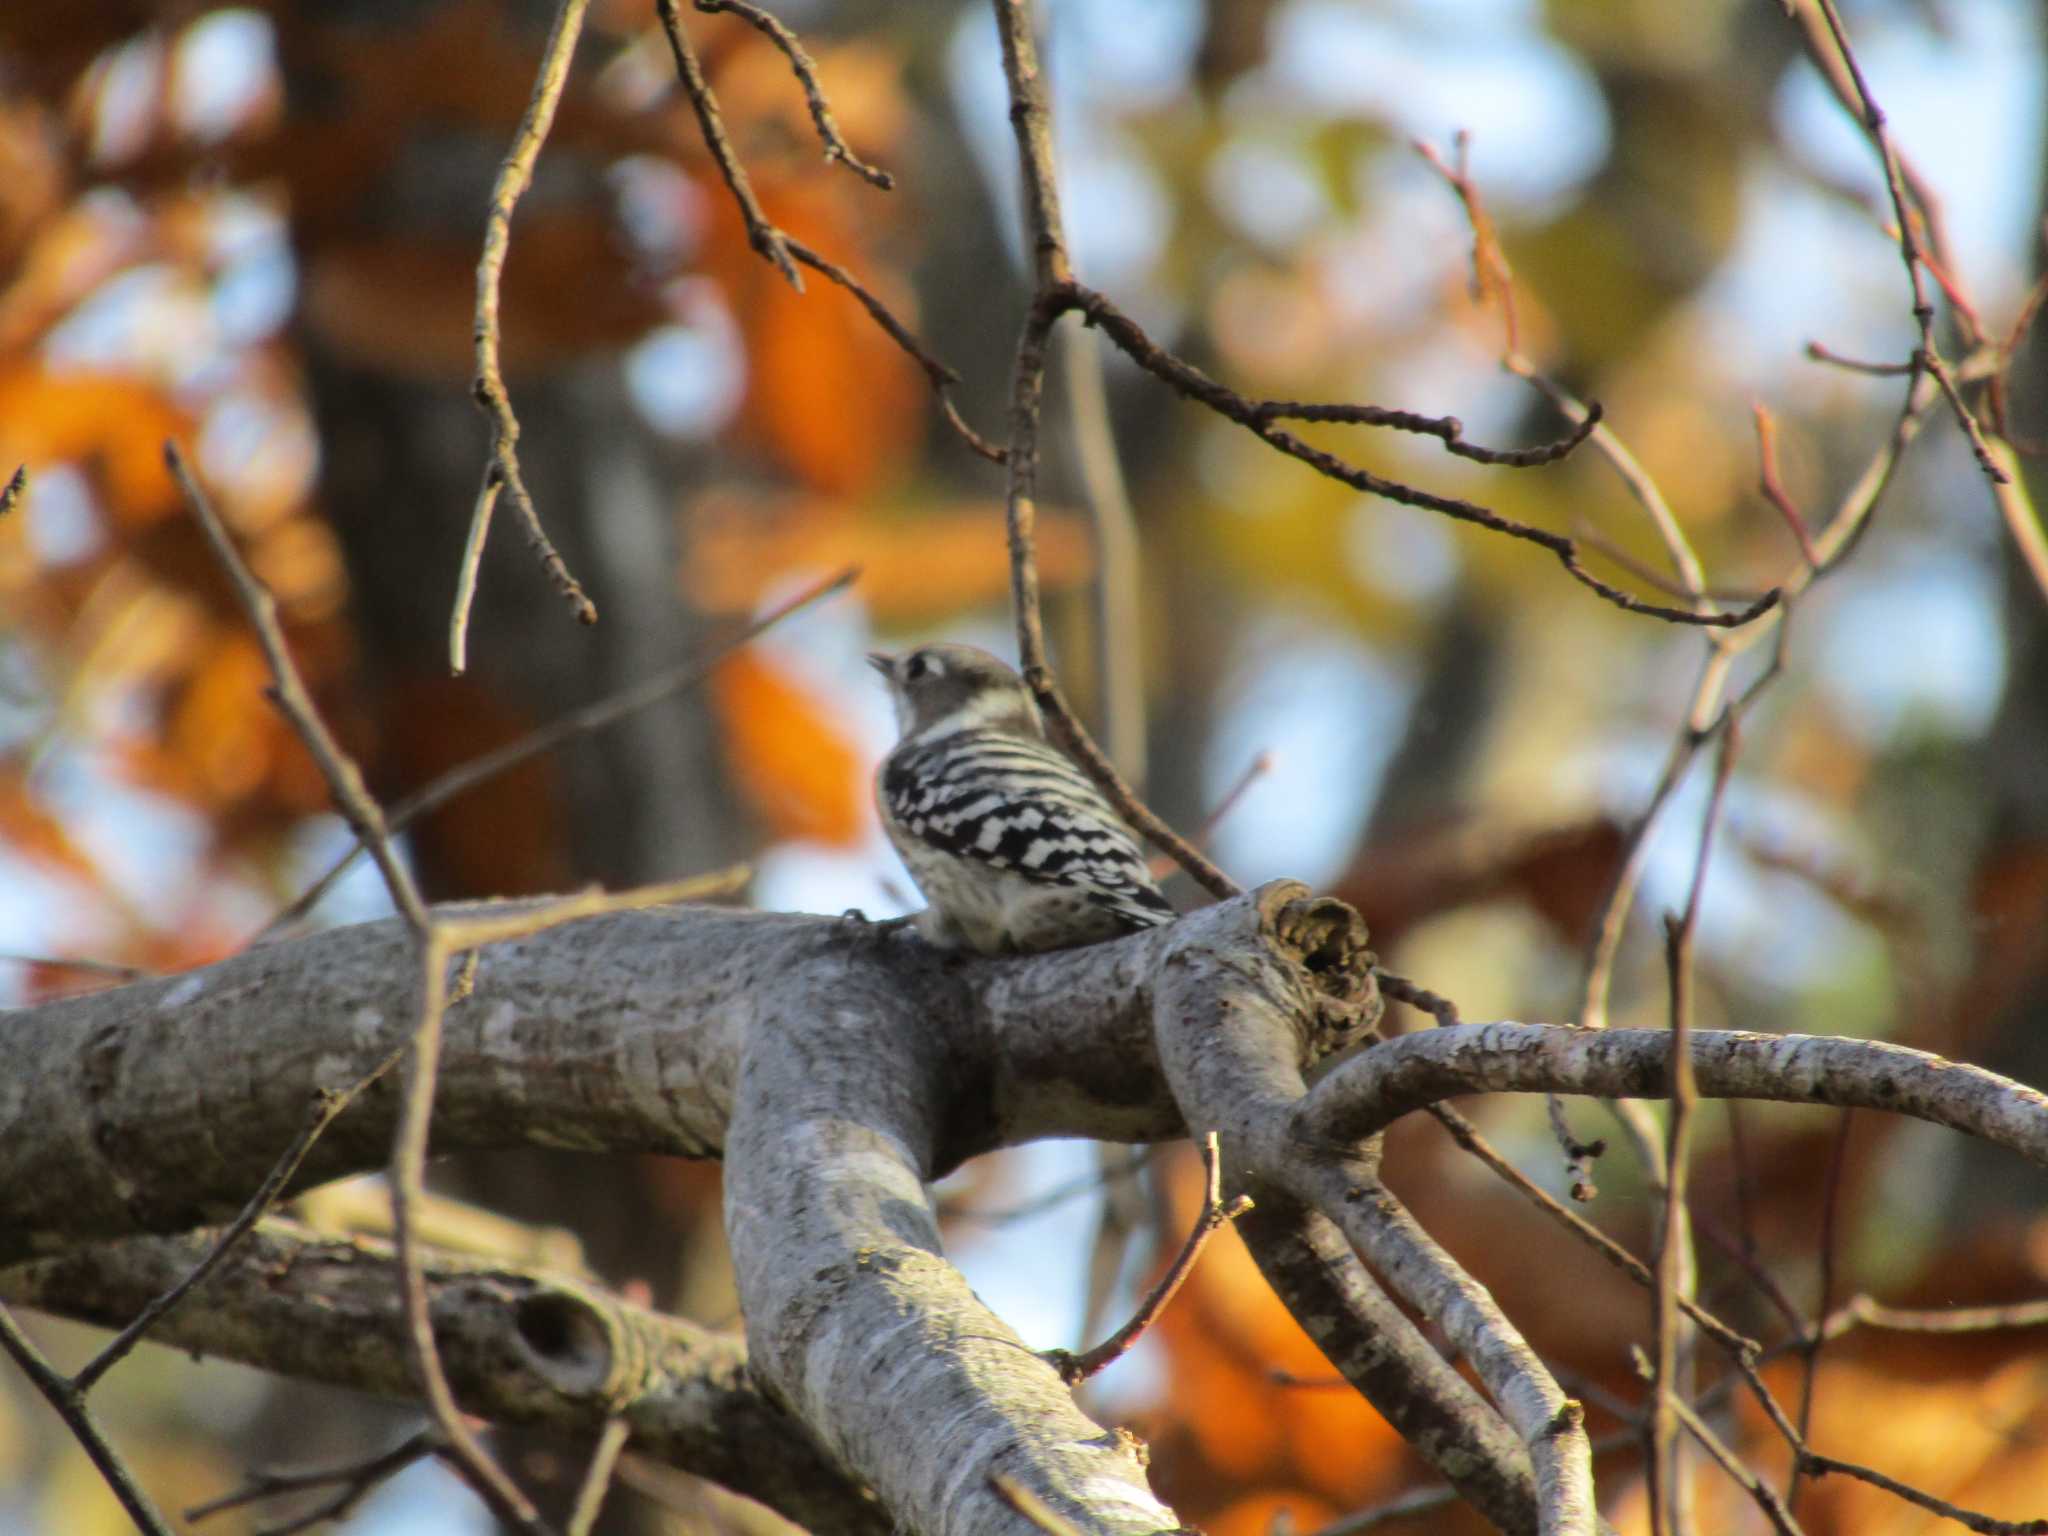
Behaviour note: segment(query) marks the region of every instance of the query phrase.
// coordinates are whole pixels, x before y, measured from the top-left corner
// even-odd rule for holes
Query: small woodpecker
[[[1041,951],[1090,944],[1172,921],[1176,913],[1153,881],[1134,835],[1083,772],[1047,739],[1037,706],[1019,675],[990,653],[963,644],[935,644],[895,656],[872,654],[867,659],[888,681],[901,738],[875,774],[876,801],[885,829],[929,904],[916,923],[928,942],[991,954]]]

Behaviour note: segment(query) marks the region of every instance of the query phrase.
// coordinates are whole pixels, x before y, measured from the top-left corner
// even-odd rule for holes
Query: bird
[[[872,653],[866,659],[888,682],[901,739],[877,768],[874,794],[884,828],[929,905],[913,919],[917,932],[935,946],[991,954],[1030,953],[1092,944],[1170,922],[1178,915],[1153,879],[1133,833],[1080,768],[1046,738],[1042,717],[1022,677],[992,654],[974,646],[942,642],[895,655]]]

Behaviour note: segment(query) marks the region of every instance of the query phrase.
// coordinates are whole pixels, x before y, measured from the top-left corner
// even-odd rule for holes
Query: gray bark
[[[726,1485],[811,1528],[883,1536],[891,1524],[878,1505],[750,1380],[742,1341],[629,1303],[588,1285],[498,1261],[460,1260],[430,1253],[427,1271],[435,1332],[453,1391],[467,1412],[577,1440],[594,1440],[612,1416],[627,1421],[632,1450]],[[263,1222],[151,1336],[158,1342],[383,1397],[412,1401],[417,1393],[407,1362],[391,1244],[368,1237],[336,1238],[279,1219]],[[218,1234],[202,1229],[178,1236],[129,1238],[17,1267],[0,1275],[0,1298],[116,1329],[195,1266]]]
[[[1052,1135],[1137,1143],[1217,1130],[1230,1183],[1268,1201],[1247,1231],[1268,1274],[1329,1355],[1498,1526],[1515,1532],[1593,1529],[1585,1441],[1572,1406],[1492,1301],[1378,1185],[1375,1132],[1394,1116],[1450,1093],[1501,1090],[1643,1095],[1662,1091],[1669,1036],[1507,1024],[1432,1030],[1359,1049],[1378,1013],[1361,930],[1347,909],[1281,883],[1110,945],[1006,961],[940,954],[911,937],[819,918],[682,908],[596,918],[485,952],[473,994],[449,1014],[434,1132],[440,1152],[520,1145],[726,1157],[727,1218],[748,1325],[751,1371],[768,1393],[905,1527],[940,1534],[1034,1529],[993,1487],[994,1473],[1013,1478],[1083,1532],[1154,1532],[1176,1523],[1147,1490],[1133,1444],[1082,1417],[1054,1370],[981,1305],[944,1258],[924,1184],[976,1153]],[[352,1081],[407,1036],[416,986],[405,936],[387,922],[247,953],[206,970],[0,1017],[12,1070],[0,1079],[0,1262],[63,1252],[78,1278],[99,1261],[77,1244],[202,1226],[239,1205],[301,1125],[312,1092]],[[1875,1042],[1699,1032],[1693,1038],[1701,1091],[1898,1109],[2048,1161],[2048,1099],[1992,1074]],[[302,1183],[382,1164],[389,1144],[395,1092],[387,1081],[365,1092],[312,1151]],[[1378,1285],[1438,1323],[1478,1373],[1491,1407],[1436,1361]]]

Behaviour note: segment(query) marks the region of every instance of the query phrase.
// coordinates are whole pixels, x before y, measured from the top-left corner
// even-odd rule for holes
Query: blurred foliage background
[[[444,626],[487,436],[468,394],[474,271],[490,181],[527,97],[549,9],[528,0],[349,0],[230,8],[79,0],[0,11],[0,474],[26,463],[32,489],[0,530],[0,997],[21,1004],[108,982],[72,961],[161,972],[237,949],[346,844],[314,769],[266,701],[262,658],[160,464],[164,437],[186,440],[284,616],[322,707],[386,798],[688,656],[719,627],[850,561],[864,572],[853,595],[787,623],[683,695],[479,788],[416,827],[405,851],[435,895],[499,895],[674,876],[747,856],[762,906],[889,913],[913,899],[868,807],[867,775],[891,734],[861,651],[944,634],[1009,649],[999,474],[945,430],[918,372],[844,293],[816,280],[799,296],[750,252],[641,0],[599,0],[505,269],[504,348],[528,483],[603,621],[580,630],[510,527],[487,554],[466,677],[447,675]],[[1249,393],[1456,413],[1476,440],[1514,445],[1557,435],[1557,415],[1500,364],[1500,309],[1473,301],[1464,213],[1407,142],[1462,130],[1516,275],[1524,352],[1583,397],[1596,398],[1691,534],[1716,589],[1754,594],[1797,569],[1798,547],[1759,491],[1752,404],[1775,414],[1788,492],[1819,527],[1890,433],[1904,385],[1808,361],[1809,339],[1861,358],[1903,359],[1913,323],[1874,160],[1763,0],[1052,0],[1048,51],[1078,267],[1184,355]],[[1107,409],[1141,537],[1139,624],[1152,802],[1193,828],[1262,753],[1268,764],[1213,832],[1237,878],[1303,877],[1359,905],[1387,961],[1482,1017],[1577,1018],[1593,926],[1690,698],[1703,638],[1602,604],[1539,551],[1326,482],[1108,359]],[[1701,1024],[1881,1036],[2048,1081],[2048,661],[2042,605],[1951,419],[1939,418],[1911,452],[1850,560],[1795,606],[1783,674],[1751,714],[1701,915]],[[803,0],[780,12],[806,36],[849,142],[900,178],[886,194],[823,162],[784,60],[734,18],[685,16],[770,217],[868,282],[961,374],[964,415],[999,438],[1022,290],[995,33],[980,6]],[[1704,1300],[1766,1341],[1859,1290],[1925,1304],[2020,1299],[2048,1286],[2048,1182],[1923,1125],[1784,1108],[1705,1111],[1696,1184]],[[1373,1412],[1341,1390],[1226,1237],[1146,1346],[1094,1388],[1096,1406],[1150,1438],[1160,1492],[1218,1536],[1310,1529],[1425,1476]],[[1845,7],[1877,96],[1949,210],[1961,283],[1994,332],[2012,323],[2039,260],[2044,24],[2023,0],[1873,0]],[[1814,1370],[1814,1442],[2010,1519],[2048,1505],[2048,1355],[2024,1333],[1945,1341],[1860,1334],[1828,1346]],[[1121,1308],[1197,1198],[1186,1158],[1110,1155],[1052,1146],[989,1159],[943,1191],[974,1282],[1038,1344],[1068,1346]],[[1391,1135],[1389,1178],[1591,1404],[1596,1437],[1642,1398],[1627,1347],[1648,1337],[1648,1301],[1422,1123]],[[345,1457],[388,1442],[403,1413],[148,1350],[95,1399],[167,1507],[215,1495],[252,1463]],[[695,1317],[732,1322],[713,1167],[531,1155],[464,1160],[445,1185],[534,1222],[572,1224],[595,1265]],[[1663,566],[1642,508],[1592,451],[1548,470],[1489,469],[1350,427],[1313,432],[1374,469]],[[1042,548],[1055,653],[1085,709],[1099,700],[1082,445],[1094,428],[1086,343],[1056,377]],[[18,1380],[0,1381],[0,1531],[113,1532],[123,1520],[83,1458]],[[1616,1023],[1665,1020],[1659,916],[1683,902],[1705,793],[1699,766],[1653,841],[1611,996]],[[473,1500],[429,1466],[365,1504],[351,1530],[481,1529]],[[1808,1532],[1919,1532],[1938,1520],[1840,1478],[1802,1490]],[[760,1513],[666,1484],[661,1502],[617,1490],[609,1530],[759,1528]],[[1535,1178],[1565,1186],[1539,1104],[1467,1106]],[[1612,1151],[1587,1214],[1642,1252],[1652,1221],[1639,1172]],[[1601,1458],[1606,1513],[1643,1528],[1636,1455]],[[1700,1474],[1700,1529],[1762,1528],[1731,1484]],[[1725,1432],[1776,1478],[1786,1462],[1764,1425],[1735,1410]],[[317,924],[385,910],[367,875],[319,905]],[[516,1452],[523,1476],[575,1480],[577,1455],[541,1444]],[[2023,427],[2045,382],[2029,348],[2012,378]],[[1614,1137],[1596,1106],[1576,1105],[1578,1133]]]

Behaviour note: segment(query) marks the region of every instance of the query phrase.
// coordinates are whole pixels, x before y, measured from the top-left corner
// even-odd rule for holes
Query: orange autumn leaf
[[[797,293],[778,271],[755,255],[729,198],[714,202],[705,264],[722,285],[747,344],[748,384],[740,418],[745,429],[804,483],[829,495],[848,496],[873,490],[906,463],[924,433],[927,385],[921,373],[848,292],[806,268],[804,293]],[[914,330],[916,318],[907,293],[891,277],[860,232],[863,222],[886,216],[853,199],[881,196],[861,185],[790,183],[761,189],[767,214],[791,235],[852,272]]]
[[[682,581],[692,601],[711,612],[752,609],[770,587],[792,571],[822,571],[855,564],[861,571],[860,591],[878,628],[913,629],[932,625],[957,612],[1007,600],[1010,571],[1001,504],[993,501],[946,504],[899,516],[850,515],[843,504],[821,499],[719,491],[692,503]],[[1064,509],[1040,507],[1038,529],[1039,570],[1044,591],[1056,594],[1087,578],[1093,569],[1088,534],[1081,516]]]
[[[867,767],[851,737],[826,704],[756,652],[748,649],[724,662],[711,677],[711,692],[735,782],[776,836],[850,845],[859,840],[865,827]]]
[[[108,513],[124,527],[142,527],[160,520],[181,504],[162,460],[162,443],[168,438],[189,436],[190,418],[158,390],[123,375],[89,373],[50,373],[31,365],[0,369],[0,461],[34,467],[55,460],[84,461],[90,466]]]

